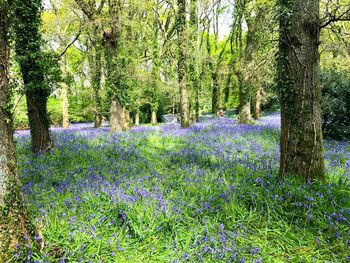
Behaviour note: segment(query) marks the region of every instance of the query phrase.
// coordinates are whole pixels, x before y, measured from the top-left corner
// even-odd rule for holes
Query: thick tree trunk
[[[151,122],[152,125],[156,125],[157,123],[157,115],[155,111],[152,111]]]
[[[141,125],[140,124],[140,115],[138,111],[135,113],[135,121],[134,125],[137,126]]]
[[[69,119],[69,114],[68,107],[69,109],[68,94],[68,86],[66,83],[62,83],[61,90],[62,108],[62,125],[65,129],[69,128],[70,124]]]
[[[49,126],[49,122],[47,110],[47,99],[46,95],[42,95],[39,91],[27,91],[26,96],[28,116],[30,128],[32,147],[32,152],[41,152],[47,150],[51,148],[52,144],[50,137]],[[24,77],[24,84],[28,83]]]
[[[250,105],[250,101],[246,101],[248,102],[243,103],[239,112],[238,120],[239,124],[248,124],[250,122],[251,118]]]
[[[110,107],[109,118],[109,125],[111,132],[119,132],[123,130],[124,128],[124,112],[123,108],[118,100],[112,100]]]
[[[321,92],[318,77],[319,56],[318,51],[320,33],[319,20],[319,0],[299,0],[293,1],[283,0],[280,1],[282,13],[280,15],[280,33],[278,67],[278,83],[280,91],[281,113],[281,145],[280,176],[282,177],[289,174],[301,177],[306,180],[319,179],[323,179],[325,175],[325,171],[321,124],[321,108],[320,104],[321,96]]]
[[[102,114],[98,113],[100,112],[95,112],[94,121],[94,128],[100,128],[102,125]]]
[[[245,87],[244,86],[242,75],[240,72],[237,72],[237,76],[239,84],[239,105],[238,109],[239,113],[238,120],[239,124],[249,124],[249,123],[251,120],[251,109],[250,96],[247,95],[247,92]]]
[[[254,104],[254,111],[253,116],[255,120],[259,120],[261,116],[261,89],[259,88],[258,87],[255,93]]]
[[[124,107],[123,110],[123,130],[126,131],[130,129],[131,125],[131,120],[129,111]]]
[[[8,78],[8,68],[9,50],[7,36],[8,38],[7,6],[6,2],[1,2],[0,5],[0,141],[1,139],[0,148],[0,258],[1,262],[12,262],[14,254],[21,250],[25,245],[31,243],[35,234],[35,230],[29,219],[29,217],[22,192],[22,187],[16,165],[15,148],[13,137],[12,116],[8,106],[10,102],[10,88]],[[23,240],[26,235],[30,239],[27,241]],[[16,245],[19,245],[19,250],[14,249]]]
[[[183,43],[186,43],[186,36],[185,32],[186,28],[186,0],[177,0],[178,6],[178,12],[177,16],[178,24],[177,22],[178,45],[179,50],[178,65],[178,78],[179,82],[180,104],[181,128],[185,128],[189,127],[189,100],[188,96],[186,72],[187,68],[186,61],[186,45]]]
[[[13,26],[13,30],[15,39],[15,46],[16,54],[20,67],[25,88],[25,92],[27,99],[27,104],[28,116],[32,140],[32,151],[39,152],[49,149],[52,145],[50,138],[49,127],[49,119],[47,109],[47,101],[50,94],[50,90],[46,85],[44,76],[45,70],[42,64],[41,37],[39,27],[40,26],[41,0],[24,1],[12,0]]]

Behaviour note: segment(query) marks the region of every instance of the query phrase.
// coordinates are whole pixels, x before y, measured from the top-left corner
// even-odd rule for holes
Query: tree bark
[[[49,130],[49,119],[47,109],[47,101],[50,94],[49,88],[45,86],[44,67],[39,63],[42,59],[42,54],[40,46],[41,42],[41,38],[39,29],[40,25],[40,16],[41,12],[39,0],[31,1],[21,1],[17,0],[12,3],[15,43],[15,48],[17,57],[20,67],[25,88],[25,92],[27,99],[27,108],[30,128],[32,141],[32,151],[39,152],[49,149],[52,145]]]
[[[189,102],[187,85],[186,70],[186,45],[183,44],[187,41],[185,32],[186,28],[186,0],[177,0],[178,5],[177,24],[178,46],[179,50],[178,65],[178,75],[180,98],[180,104],[181,128],[189,128]]]
[[[157,115],[155,111],[152,111],[151,122],[151,123],[154,127],[157,123]]]
[[[65,83],[63,83],[61,89],[62,108],[62,125],[64,129],[65,129],[69,128],[70,124],[69,119],[69,114],[68,107],[69,109],[68,94],[68,85]]]
[[[212,75],[212,113],[216,113],[215,114],[220,110],[219,107],[219,96],[220,96],[219,92],[220,92],[218,80],[218,74],[217,72],[213,72]]]
[[[101,61],[102,57],[100,49],[101,47],[97,44],[98,40],[94,40],[93,46],[95,53],[90,55],[89,62],[91,77],[91,85],[94,92],[95,98],[95,113],[94,128],[98,128],[101,127],[102,123],[102,105],[101,90],[102,68]]]
[[[42,97],[39,92],[31,91],[27,91],[26,94],[27,107],[29,123],[31,136],[32,148],[32,152],[41,152],[49,149],[53,146],[50,138],[48,114],[47,111],[47,99],[44,94]]]
[[[259,120],[261,116],[261,91],[260,87],[258,87],[255,93],[254,104],[254,111],[253,116],[255,120]]]
[[[140,124],[140,115],[138,110],[135,114],[135,126],[139,126]]]
[[[109,118],[109,125],[111,132],[119,132],[123,130],[124,128],[124,112],[123,108],[118,100],[112,100],[110,107]]]
[[[131,119],[129,111],[124,107],[123,110],[123,130],[125,131],[130,130],[131,124]]]
[[[246,98],[245,94],[243,93],[241,89],[240,88],[239,95],[240,99],[239,112],[238,120],[239,124],[249,124],[249,123],[251,119],[251,105],[250,100]]]
[[[63,58],[62,58],[60,66],[61,66],[62,75],[64,79],[63,80],[61,84],[61,96],[62,116],[62,125],[64,129],[65,129],[69,128],[70,124],[69,119],[69,107],[68,94],[67,75],[67,69],[66,60]]]
[[[22,187],[19,176],[16,163],[15,147],[13,139],[13,129],[11,112],[9,108],[10,100],[10,89],[8,77],[8,61],[9,57],[8,34],[8,12],[7,1],[0,2],[0,141],[1,139],[0,148],[0,259],[4,262],[10,262],[14,254],[21,250],[15,251],[15,246],[19,244],[19,249],[23,249],[26,244],[31,243],[35,234],[35,229],[31,223],[25,203],[22,191]],[[25,242],[23,237],[27,236],[29,240]]]
[[[294,1],[280,0],[281,12],[279,20],[280,24],[279,49],[278,62],[278,84],[280,93],[281,113],[281,145],[280,176],[293,175],[300,177],[306,180],[321,179],[325,178],[325,171],[321,123],[321,93],[318,76],[319,57],[318,48],[320,39],[319,10],[319,0],[298,0]]]

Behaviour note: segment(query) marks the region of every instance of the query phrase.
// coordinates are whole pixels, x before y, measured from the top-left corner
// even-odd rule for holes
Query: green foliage
[[[325,137],[328,138],[342,140],[350,140],[350,75],[348,72],[332,70],[322,70],[321,73],[321,78],[323,97],[322,110],[323,108],[323,129]]]

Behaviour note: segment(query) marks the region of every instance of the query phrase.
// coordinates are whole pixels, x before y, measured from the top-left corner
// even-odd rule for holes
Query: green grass
[[[326,183],[306,185],[291,178],[280,184],[277,178],[278,164],[278,132],[274,130],[255,131],[253,126],[237,136],[225,124],[213,123],[198,131],[179,134],[161,129],[112,135],[101,131],[98,135],[83,134],[79,132],[55,133],[56,149],[41,156],[35,156],[29,153],[28,141],[24,138],[18,141],[19,162],[31,213],[40,230],[47,245],[43,252],[34,251],[32,260],[43,262],[177,262],[250,262],[345,262],[349,252],[349,181],[343,175],[348,156],[342,153],[343,163],[340,167],[328,165],[329,175]]]

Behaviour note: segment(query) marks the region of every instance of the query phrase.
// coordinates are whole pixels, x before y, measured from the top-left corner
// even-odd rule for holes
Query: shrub
[[[325,70],[321,72],[321,82],[323,98],[322,106],[323,114],[323,128],[325,137],[331,139],[342,140],[346,140],[350,139],[350,74],[346,72],[341,72],[333,70]]]

